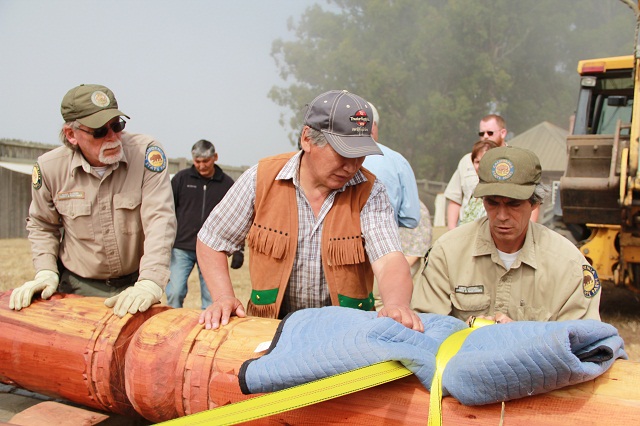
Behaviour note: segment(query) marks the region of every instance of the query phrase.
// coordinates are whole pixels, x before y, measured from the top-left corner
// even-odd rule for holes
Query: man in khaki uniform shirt
[[[175,237],[176,222],[166,157],[160,145],[150,136],[125,133],[123,116],[129,118],[119,110],[114,94],[107,87],[96,85],[81,85],[70,90],[62,100],[61,110],[65,123],[60,134],[64,145],[41,156],[34,167],[32,179],[32,199],[27,224],[36,274],[35,279],[14,290],[10,300],[10,308],[18,310],[30,305],[33,295],[41,291],[41,298],[47,299],[56,291],[92,296],[109,297],[105,302],[119,316],[145,310],[160,300],[168,280],[171,249]]]
[[[531,213],[540,206],[548,190],[540,183],[541,169],[539,160],[533,152],[516,147],[499,147],[488,151],[482,158],[479,168],[479,183],[474,192],[474,197],[483,198],[487,216],[448,232],[438,239],[429,254],[426,267],[422,271],[421,281],[413,292],[412,307],[417,311],[451,315],[466,321],[473,315],[503,322],[528,320],[545,321],[583,319],[599,319],[600,283],[596,272],[573,244],[560,235],[541,225],[530,221]]]

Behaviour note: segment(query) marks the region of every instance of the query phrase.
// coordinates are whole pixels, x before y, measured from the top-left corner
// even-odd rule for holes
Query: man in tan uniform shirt
[[[522,321],[546,321],[584,319],[599,319],[600,283],[596,271],[570,241],[542,225],[530,221],[531,213],[540,206],[548,190],[540,183],[541,169],[539,160],[533,152],[516,147],[499,147],[488,151],[481,160],[478,173],[479,183],[474,192],[474,197],[482,198],[488,216],[449,231],[437,240],[429,254],[426,267],[422,271],[421,281],[414,291],[412,306],[417,311],[451,315],[466,321],[472,316],[485,317],[499,322]]]
[[[119,316],[144,310],[159,302],[168,281],[171,250],[177,228],[166,157],[160,145],[150,136],[125,133],[123,116],[129,118],[119,110],[114,94],[107,87],[96,85],[80,85],[70,90],[62,101],[61,110],[65,123],[60,134],[64,145],[40,156],[34,168],[32,179],[32,199],[27,224],[36,274],[35,279],[12,291],[9,307],[19,310],[30,305],[33,295],[41,291],[41,298],[47,299],[56,291],[91,296],[109,297],[105,302]]]

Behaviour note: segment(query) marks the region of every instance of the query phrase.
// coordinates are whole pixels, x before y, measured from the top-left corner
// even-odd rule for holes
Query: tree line
[[[576,106],[579,80],[576,70],[578,60],[600,57],[633,54],[636,15],[620,0],[320,0],[297,19],[288,21],[291,38],[274,40],[272,54],[284,83],[271,89],[268,97],[283,108],[281,123],[288,131],[292,146],[297,144],[305,104],[324,91],[334,89],[346,89],[371,101],[380,113],[380,142],[402,153],[411,163],[418,178],[447,182],[460,157],[469,150],[478,138],[477,125],[480,118],[488,113],[499,113],[506,119],[510,135],[514,136],[546,120],[568,130],[570,117]]]

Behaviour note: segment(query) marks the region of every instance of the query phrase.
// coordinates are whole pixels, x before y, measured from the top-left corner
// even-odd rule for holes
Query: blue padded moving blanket
[[[377,318],[377,313],[338,307],[297,310],[282,321],[267,353],[263,356],[243,363],[239,375],[241,390],[246,394],[276,391],[383,361],[397,360],[414,373],[424,386],[429,389],[435,369],[435,356],[440,345],[450,334],[467,327],[465,323],[453,317],[433,314],[419,314],[425,328],[425,333],[416,332],[389,318]],[[443,376],[443,396],[450,395],[465,405],[477,405],[509,400],[542,393],[593,379],[606,371],[617,358],[627,359],[622,340],[614,326],[594,320],[575,320],[556,322],[518,322],[485,326],[471,333],[460,350],[448,363]]]

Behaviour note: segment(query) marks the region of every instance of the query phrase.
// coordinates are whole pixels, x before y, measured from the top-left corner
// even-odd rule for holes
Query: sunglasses
[[[477,134],[481,137],[483,137],[485,133],[489,136],[494,136],[492,135],[496,132],[492,131],[481,131]]]
[[[93,136],[94,139],[99,139],[103,138],[108,135],[109,127],[114,133],[118,133],[123,131],[127,122],[121,119],[121,120],[115,122],[93,130],[93,131],[86,130],[77,126],[77,129],[89,134]]]

